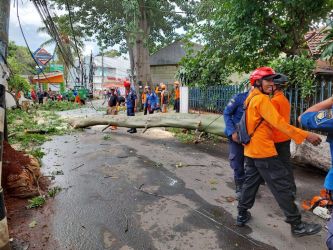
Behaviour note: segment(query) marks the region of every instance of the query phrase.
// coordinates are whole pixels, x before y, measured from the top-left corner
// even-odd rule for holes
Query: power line
[[[69,13],[69,17],[71,29],[73,34],[73,36],[76,52],[78,56],[79,64],[80,70],[81,68],[82,77],[81,82],[82,80],[81,85],[83,85],[83,67],[80,54],[79,51],[76,38],[74,29],[72,19],[72,15],[70,7],[67,0],[66,2],[65,0],[67,8]]]
[[[19,0],[16,1],[17,13],[17,17],[19,24],[20,29],[24,40],[27,47],[29,51],[31,56],[40,70],[43,75],[47,80],[50,84],[51,84],[51,83],[44,73],[37,61],[33,55],[29,45],[27,41],[24,33],[23,30],[20,19],[19,14]]]
[[[68,61],[75,69],[75,66],[72,61],[72,60],[68,58],[67,54],[64,51],[65,49],[62,44],[62,40],[61,39],[57,28],[53,21],[53,19],[48,9],[46,1],[42,1],[34,0],[33,2],[37,10],[49,33],[54,40],[64,61],[65,66],[74,82],[76,78],[77,77],[74,77],[70,68],[68,65]]]

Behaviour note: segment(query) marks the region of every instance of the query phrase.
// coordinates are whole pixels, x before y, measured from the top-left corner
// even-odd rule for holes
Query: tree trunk
[[[154,115],[128,117],[126,116],[103,116],[105,117],[97,116],[84,119],[80,118],[70,120],[69,123],[75,128],[84,128],[97,125],[112,125],[120,127],[139,128],[143,128],[147,129],[155,127],[169,127],[182,128],[201,131],[225,137],[224,131],[225,127],[224,119],[221,115],[177,114],[158,114],[152,114]],[[292,141],[291,148],[291,157],[294,163],[298,163],[302,165],[311,165],[322,170],[327,171],[329,170],[331,165],[329,144],[324,142],[326,138],[322,136],[323,143],[319,146],[316,147],[306,142],[300,145],[296,145]]]
[[[148,48],[146,44],[149,34],[149,29],[146,10],[144,4],[140,2],[140,14],[138,24],[139,29],[136,35],[136,39],[133,50],[134,64],[136,75],[136,80],[141,81],[145,84],[152,84],[150,71],[149,52]]]
[[[75,128],[83,128],[92,126],[97,125],[109,125],[121,127],[136,128],[144,128],[146,129],[154,127],[171,127],[182,128],[201,131],[218,135],[224,136],[224,130],[225,126],[223,116],[219,115],[209,115],[187,114],[152,114],[154,115],[140,116],[105,116],[103,117],[99,116],[83,119],[73,119],[68,122]]]

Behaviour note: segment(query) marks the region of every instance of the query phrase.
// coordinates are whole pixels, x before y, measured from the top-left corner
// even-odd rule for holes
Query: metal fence
[[[243,86],[233,85],[231,86],[213,86],[204,88],[200,88],[196,87],[189,88],[189,109],[192,110],[204,112],[208,112],[219,113],[223,112],[225,106],[226,106],[230,99],[234,94],[242,92],[245,88]]]
[[[189,109],[196,111],[205,112],[222,113],[225,107],[233,95],[244,91],[244,86],[226,86],[220,85],[222,86],[215,86],[203,88],[193,87],[189,88]],[[301,90],[298,88],[289,88],[285,90],[286,97],[289,99],[291,106],[291,124],[298,125],[297,119],[299,115],[305,111],[309,107],[321,101],[326,99],[332,95],[333,91],[333,76],[319,76],[314,83],[314,90],[313,95],[304,99],[301,96]]]

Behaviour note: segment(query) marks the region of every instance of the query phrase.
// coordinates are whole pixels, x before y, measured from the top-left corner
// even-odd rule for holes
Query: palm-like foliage
[[[83,40],[85,36],[84,35],[80,28],[78,24],[73,24],[74,31],[71,28],[69,18],[66,14],[62,16],[56,16],[52,19],[57,28],[61,41],[61,49],[57,45],[55,49],[55,54],[57,58],[59,63],[65,66],[65,71],[64,73],[66,78],[67,76],[68,70],[66,66],[74,65],[74,61],[77,56],[77,48],[81,57],[81,52],[84,46]],[[51,38],[40,45],[41,47],[56,44],[56,40],[45,26],[37,29],[37,32],[49,34]],[[78,49],[75,44],[74,36],[75,35],[76,42]]]

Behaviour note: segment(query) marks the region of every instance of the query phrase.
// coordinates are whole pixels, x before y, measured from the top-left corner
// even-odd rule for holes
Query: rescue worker
[[[315,145],[319,145],[321,141],[319,136],[295,127],[287,123],[278,113],[269,99],[269,95],[273,93],[274,84],[272,80],[276,75],[273,69],[269,67],[259,67],[250,76],[250,82],[254,89],[248,96],[245,102],[246,108],[246,126],[248,133],[252,135],[250,142],[244,146],[245,164],[245,179],[238,205],[238,214],[236,224],[243,227],[250,219],[252,215],[248,211],[254,204],[257,191],[263,180],[271,191],[278,204],[284,213],[286,219],[285,221],[291,225],[291,231],[294,236],[304,236],[318,233],[321,229],[321,225],[312,223],[306,223],[301,220],[301,215],[294,201],[295,198],[292,191],[292,184],[289,177],[289,173],[277,155],[272,134],[272,127],[274,127],[287,135],[298,144],[306,140]]]
[[[153,91],[152,90],[150,86],[148,86],[147,91],[145,107],[146,107],[149,114],[153,114],[156,108],[158,108],[159,104],[159,100],[155,92]]]
[[[333,119],[332,115],[333,101],[333,96],[319,103],[314,105],[306,110],[299,118],[301,125],[308,128],[317,130],[329,133],[326,140],[329,143],[331,156],[331,167],[329,171],[326,176],[324,183],[324,188],[329,191],[332,200],[333,184]],[[329,250],[333,250],[333,221],[332,216],[327,225],[328,230],[328,234],[326,244]]]
[[[245,179],[244,164],[244,148],[242,144],[240,144],[238,140],[236,124],[239,123],[244,111],[244,103],[247,97],[249,92],[243,92],[245,93],[240,93],[233,96],[230,100],[228,104],[225,108],[223,113],[225,124],[225,129],[224,134],[228,137],[229,147],[229,159],[230,165],[234,172],[235,191],[237,199],[240,198],[242,186]]]
[[[282,74],[277,74],[273,79],[274,85],[273,96],[271,99],[272,104],[278,112],[284,119],[289,125],[290,123],[291,107],[289,101],[285,96],[282,90],[288,80],[288,77]],[[272,129],[273,133],[273,138],[278,155],[280,159],[288,170],[290,179],[293,187],[293,193],[296,197],[296,187],[295,180],[293,172],[293,168],[290,162],[290,155],[291,157],[290,149],[290,145],[291,141],[290,137],[273,127]]]
[[[128,80],[124,81],[125,93],[126,91],[125,95],[127,111],[127,116],[135,116],[135,114],[137,107],[137,96],[135,91],[132,87],[131,89],[131,84]],[[126,131],[130,133],[135,133],[137,132],[136,128],[130,128],[130,129]]]
[[[162,113],[166,113],[167,111],[167,107],[169,103],[170,98],[168,90],[166,89],[166,85],[164,84],[162,84],[161,89],[162,87],[161,98],[161,103],[162,109]]]
[[[175,101],[174,108],[176,111],[176,113],[179,113],[180,107],[180,96],[179,83],[180,82],[176,81],[174,83],[175,90],[175,94],[174,101]]]
[[[110,115],[117,115],[118,113],[118,109],[119,105],[118,96],[115,90],[115,87],[111,87],[110,89],[110,93],[108,97],[108,103],[107,114]],[[117,126],[111,126],[111,130],[116,130],[117,128]]]
[[[141,100],[144,112],[144,115],[147,115],[147,110],[146,101],[148,89],[148,86],[145,86],[143,92],[141,96]]]

